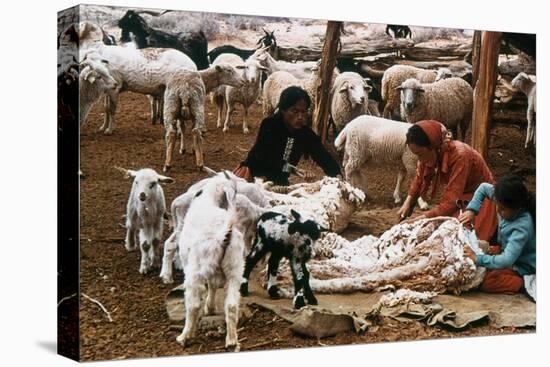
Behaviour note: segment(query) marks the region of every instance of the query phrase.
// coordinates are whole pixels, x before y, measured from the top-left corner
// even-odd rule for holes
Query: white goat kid
[[[206,185],[196,193],[187,213],[178,243],[180,256],[185,276],[184,282],[186,317],[182,334],[177,337],[177,341],[184,346],[192,338],[196,335],[203,301],[206,297],[204,308],[206,314],[211,314],[215,312],[215,295],[217,288],[227,284],[224,310],[226,322],[226,348],[232,348],[236,351],[240,350],[237,333],[238,313],[240,296],[239,291],[244,264],[244,257],[243,234],[235,227],[238,217],[235,209],[236,191],[235,184],[229,180],[225,182],[214,181]]]
[[[162,236],[165,212],[166,209],[164,193],[160,183],[172,183],[174,180],[172,178],[160,175],[152,169],[147,168],[137,171],[124,169],[119,167],[114,167],[124,173],[127,178],[132,177],[134,178],[127,205],[126,220],[127,235],[126,233],[125,247],[129,251],[133,251],[136,247],[136,242],[139,242],[141,253],[141,261],[139,271],[142,275],[148,273],[153,267],[157,268],[160,266],[161,256],[160,252],[161,248],[160,243]]]

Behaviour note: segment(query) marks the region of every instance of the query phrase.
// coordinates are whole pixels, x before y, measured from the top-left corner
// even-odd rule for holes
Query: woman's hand
[[[462,225],[466,225],[472,223],[475,217],[475,212],[474,212],[471,210],[465,210],[458,218],[458,219]]]
[[[411,196],[407,196],[407,197],[401,208],[398,211],[398,222],[401,222],[412,214],[412,209],[411,205],[412,201],[412,197]]]
[[[477,257],[474,251],[468,246],[464,246],[464,254],[465,256],[470,258],[474,263],[476,263]]]
[[[417,216],[413,218],[411,218],[405,221],[405,223],[412,223],[419,220],[428,218],[424,215],[420,215],[418,216]]]

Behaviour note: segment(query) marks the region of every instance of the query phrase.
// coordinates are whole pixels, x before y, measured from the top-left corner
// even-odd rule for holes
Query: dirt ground
[[[97,131],[103,118],[98,105],[94,108],[81,132],[81,167],[86,176],[81,182],[81,233],[80,250],[81,292],[101,302],[111,314],[114,321],[110,322],[96,304],[82,298],[80,309],[80,324],[81,359],[86,360],[118,359],[223,352],[224,335],[217,332],[199,336],[193,344],[184,350],[174,341],[179,331],[171,330],[163,299],[173,286],[162,284],[157,273],[145,275],[138,274],[140,251],[128,253],[124,247],[123,217],[131,182],[125,179],[113,166],[135,169],[150,167],[161,173],[164,154],[164,129],[150,123],[148,99],[141,95],[126,92],[120,98],[117,113],[117,126],[113,136],[106,136]],[[294,348],[328,345],[366,343],[531,332],[532,329],[495,328],[484,324],[458,332],[414,322],[403,324],[386,320],[377,332],[360,335],[350,332],[319,341],[294,335],[288,330],[288,323],[265,310],[258,310],[253,318],[245,323],[239,334],[242,350]],[[233,169],[242,160],[254,141],[261,115],[260,105],[254,105],[250,114],[251,134],[243,135],[241,128],[235,124],[226,135],[215,128],[215,108],[208,102],[206,106],[208,131],[205,142],[205,165],[215,169]],[[395,223],[396,208],[391,197],[396,178],[395,173],[387,169],[373,167],[370,176],[367,208],[343,234],[350,239],[367,234],[379,235]],[[489,164],[497,177],[512,171],[524,176],[531,190],[535,190],[535,154],[524,150],[525,127],[496,124],[492,131]],[[195,170],[193,155],[177,156],[170,175],[176,183],[164,186],[167,205],[193,183],[206,175]],[[240,108],[232,120],[240,122],[243,117]],[[302,163],[302,167],[315,170],[320,176],[322,171],[310,165]],[[164,239],[170,232],[166,226]]]

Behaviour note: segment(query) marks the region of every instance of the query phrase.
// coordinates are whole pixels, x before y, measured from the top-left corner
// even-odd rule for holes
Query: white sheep
[[[229,64],[217,64],[199,72],[187,71],[182,71],[172,74],[166,85],[166,89],[164,93],[164,123],[166,130],[166,154],[164,168],[165,173],[171,166],[177,131],[180,130],[181,136],[180,153],[183,153],[183,127],[180,122],[188,118],[192,120],[193,145],[196,158],[196,164],[198,168],[202,168],[204,164],[202,146],[202,131],[206,130],[205,124],[204,105],[206,93],[224,84],[238,87],[244,85],[244,78]]]
[[[240,298],[239,289],[242,278],[244,263],[244,255],[243,234],[234,226],[238,219],[235,207],[236,193],[235,186],[214,181],[205,185],[195,196],[188,210],[178,243],[179,253],[185,276],[184,284],[186,317],[182,333],[177,337],[177,341],[184,346],[192,338],[196,335],[202,307],[204,302],[204,313],[209,316],[215,312],[215,297],[217,289],[226,285],[226,292],[224,308],[226,324],[226,348],[234,348],[235,352],[239,350],[237,331],[239,302]]]
[[[458,139],[458,128],[460,127],[462,138],[464,140],[472,117],[473,101],[473,89],[467,82],[460,78],[453,78],[445,79],[432,83],[422,83],[416,79],[412,78],[403,82],[399,88],[401,93],[401,116],[408,122],[412,123],[423,120],[435,120],[444,124],[453,134],[453,138]]]
[[[452,72],[447,68],[442,68],[438,71],[434,70],[428,70],[406,65],[393,65],[384,72],[381,83],[382,83],[382,99],[385,103],[385,105],[382,116],[391,119],[393,114],[399,114],[400,102],[400,94],[398,89],[405,80],[411,78],[415,78],[424,83],[431,83],[450,76]]]
[[[223,86],[219,87],[213,94],[212,98],[217,106],[217,128],[221,128],[221,116],[223,109],[223,105],[227,107],[225,121],[223,127],[223,132],[227,132],[229,128],[231,116],[234,110],[235,103],[239,103],[244,107],[244,112],[242,128],[244,134],[249,134],[248,123],[248,110],[253,103],[257,100],[261,92],[261,72],[268,70],[260,64],[254,55],[250,57],[243,63],[242,59],[237,55],[233,54],[221,54],[214,60],[213,65],[224,63],[230,64],[242,70],[242,74],[245,82],[241,87]]]
[[[287,72],[291,74],[295,77],[299,79],[307,79],[316,68],[317,66],[317,62],[313,61],[293,63],[279,60],[275,60],[268,52],[267,48],[257,50],[255,54],[258,61],[269,70],[269,74],[279,71],[283,71]]]
[[[527,148],[531,142],[535,147],[536,140],[535,136],[536,114],[536,82],[532,80],[530,76],[523,72],[520,72],[512,81],[511,83],[513,87],[522,91],[527,97],[528,102],[527,113],[527,119],[528,123],[527,132],[525,143],[525,148]]]
[[[331,115],[337,129],[340,130],[349,122],[360,115],[369,114],[368,94],[372,89],[362,77],[358,73],[352,72],[344,72],[336,77],[331,93]]]
[[[94,59],[93,55],[88,55],[88,57],[80,63],[79,86],[79,95],[80,109],[79,114],[80,124],[85,122],[92,107],[100,98],[104,93],[112,89],[116,89],[118,85],[115,79],[111,75],[108,69],[108,61],[104,59]]]
[[[165,199],[163,190],[160,183],[172,183],[174,180],[172,178],[160,175],[152,169],[147,168],[136,171],[115,167],[129,177],[134,177],[127,205],[126,220],[126,224],[127,232],[125,242],[125,246],[128,251],[133,251],[136,247],[136,242],[139,242],[141,253],[141,260],[139,272],[143,274],[147,273],[152,268],[159,268],[161,259],[160,254],[160,242],[162,238],[165,210]]]
[[[79,27],[80,57],[85,57],[90,51],[109,61],[109,70],[119,87],[108,92],[105,103],[106,112],[103,124],[99,130],[111,135],[115,127],[115,115],[119,94],[124,91],[129,91],[157,97],[161,97],[164,92],[166,84],[170,80],[173,73],[183,70],[197,70],[196,65],[187,55],[177,50],[164,48],[156,48],[136,49],[131,47],[113,46],[104,45],[99,36],[102,32],[98,25],[88,22],[80,22]]]
[[[362,188],[365,193],[368,179],[365,175],[365,169],[368,163],[382,164],[386,167],[394,167],[397,171],[397,182],[393,193],[394,203],[401,203],[400,193],[404,178],[414,176],[417,164],[417,157],[411,152],[406,143],[406,134],[411,125],[407,123],[386,119],[380,117],[363,115],[358,117],[346,125],[336,138],[335,146],[338,151],[344,149],[343,164],[346,180],[354,186]],[[423,199],[419,197],[418,202],[421,209],[427,209],[428,205]]]

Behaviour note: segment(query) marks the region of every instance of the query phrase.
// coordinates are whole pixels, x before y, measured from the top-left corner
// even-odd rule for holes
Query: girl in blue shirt
[[[528,191],[521,179],[515,175],[507,175],[496,182],[494,186],[485,182],[479,186],[466,210],[459,218],[461,224],[467,224],[473,221],[484,199],[488,199],[496,202],[499,221],[497,232],[500,249],[495,251],[493,246],[490,254],[476,255],[469,247],[465,247],[465,255],[471,258],[477,265],[487,268],[485,277],[480,287],[482,291],[494,293],[516,293],[523,287],[523,276],[536,273],[535,203],[535,196]]]

